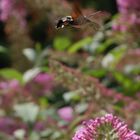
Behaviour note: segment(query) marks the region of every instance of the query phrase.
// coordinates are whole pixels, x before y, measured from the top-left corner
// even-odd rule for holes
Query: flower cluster
[[[140,1],[138,0],[124,0],[126,1],[122,0],[117,0],[117,2],[119,6],[119,11],[123,13],[128,13],[128,11],[134,12],[138,12],[139,9],[140,11]]]
[[[34,96],[38,96],[45,95],[47,92],[47,94],[52,90],[54,77],[52,75],[45,73],[40,73],[36,75],[32,80],[27,83],[25,87],[27,91],[28,92],[33,93],[36,95]]]
[[[24,129],[25,131],[26,127],[24,124],[13,119],[8,117],[1,117],[0,120],[0,132],[1,132],[9,134],[13,134],[16,130],[20,129]]]
[[[6,81],[0,82],[0,89],[2,93],[5,93],[10,91],[11,93],[11,91],[14,92],[19,92],[20,88],[20,84],[18,80],[12,80],[10,81]]]
[[[0,3],[0,20],[5,22],[6,21],[8,20],[10,16],[12,16],[16,18],[18,20],[19,20],[22,25],[26,24],[25,23],[25,18],[27,13],[26,10],[25,5],[23,1],[11,0],[1,0]]]
[[[116,138],[120,140],[140,140],[140,136],[136,135],[136,132],[127,128],[129,127],[122,121],[117,117],[112,115],[113,114],[108,114],[104,116],[99,118],[97,117],[96,119],[92,119],[83,123],[84,126],[82,127],[78,130],[73,138],[73,140],[96,140],[104,138],[104,139],[106,138],[110,139],[115,140]]]
[[[14,80],[10,80],[0,81],[0,99],[1,97],[0,106],[2,106],[4,108],[10,108],[13,103],[15,99],[15,97],[18,98],[20,94],[18,93],[21,93],[22,89],[20,82],[18,80],[12,79]]]
[[[0,105],[4,108],[10,109],[13,104],[14,106],[14,103],[17,103],[18,100],[19,102],[24,100],[24,96],[30,97],[31,96],[35,99],[37,98],[35,97],[40,97],[44,96],[49,93],[50,93],[53,88],[54,78],[52,75],[45,73],[38,73],[34,78],[22,85],[18,80],[12,79],[14,80],[9,80],[1,81],[0,84],[0,99],[1,97]]]
[[[116,30],[126,31],[128,28],[135,24],[136,25],[140,25],[140,12],[139,14],[140,6],[140,1],[138,0],[124,0],[126,1],[121,0],[117,0],[118,8],[120,13],[120,17],[116,19],[118,20],[113,24],[113,29]]]

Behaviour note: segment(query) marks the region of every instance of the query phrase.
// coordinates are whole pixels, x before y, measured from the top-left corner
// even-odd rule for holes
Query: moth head
[[[66,20],[70,22],[74,20],[73,19],[72,16],[66,16]]]
[[[64,17],[57,21],[56,26],[57,30],[59,28],[63,28],[68,25],[70,24],[68,23],[73,21],[73,20],[72,16],[67,16],[65,17]]]

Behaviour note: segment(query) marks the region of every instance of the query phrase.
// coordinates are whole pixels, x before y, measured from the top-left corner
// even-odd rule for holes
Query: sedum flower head
[[[113,29],[119,31],[123,31],[123,32],[127,31],[133,27],[135,29],[134,27],[136,27],[140,25],[140,11],[139,13],[140,7],[140,0],[117,0],[118,10],[119,8],[120,16],[117,18],[116,18],[115,22],[113,24]],[[138,25],[136,26],[133,25]]]
[[[108,114],[102,117],[98,117],[94,119],[93,119],[83,122],[83,126],[77,131],[72,140],[140,140],[140,136],[136,135],[136,132],[127,128],[129,127],[122,121],[117,117],[112,115],[113,114]]]

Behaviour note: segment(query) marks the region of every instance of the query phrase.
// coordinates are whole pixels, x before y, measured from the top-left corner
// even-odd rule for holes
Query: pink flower
[[[21,25],[25,25],[25,18],[27,14],[24,1],[10,0],[0,0],[0,20],[5,22],[6,21],[12,16],[19,20],[19,21]]]
[[[9,88],[14,89],[18,89],[20,86],[19,81],[15,80],[11,80],[11,82],[9,84]]]
[[[102,117],[98,117],[94,119],[93,119],[83,122],[83,127],[82,127],[78,130],[73,138],[73,140],[95,140],[105,138],[103,139],[107,138],[113,140],[117,139],[120,140],[140,140],[140,136],[136,135],[136,132],[127,128],[129,127],[122,121],[117,117],[112,115],[113,114],[108,114]]]
[[[0,102],[0,106],[2,106],[4,108],[11,108],[12,105],[17,98],[18,97],[23,94],[19,94],[22,93],[23,88],[21,86],[19,81],[14,79],[13,80],[5,81],[0,82],[0,97],[1,101]]]
[[[46,127],[45,128],[46,122],[42,121],[38,121],[40,122],[36,122],[34,128],[34,130],[38,132],[43,131]]]
[[[6,81],[0,82],[0,89],[2,93],[11,92],[19,92],[20,88],[20,84],[18,80],[13,80],[9,81]]]
[[[71,107],[67,106],[67,107],[60,108],[58,111],[58,114],[60,117],[62,119],[69,122],[70,121],[73,119],[73,109]]]
[[[134,10],[140,10],[140,1],[138,0],[117,0],[117,2],[119,6],[121,12],[126,12],[127,10],[134,9],[132,10],[136,9]]]
[[[3,117],[1,118],[0,119],[0,132],[6,133],[7,134],[11,134],[11,136],[14,132],[15,131],[19,129],[24,129],[25,131],[26,127],[24,124],[23,124],[17,121],[7,117]]]
[[[51,90],[53,86],[53,81],[54,79],[52,75],[45,73],[41,73],[37,75],[33,80],[33,82],[34,82],[38,85],[44,89],[45,92],[46,90],[46,92]]]
[[[13,9],[13,1],[11,0],[1,0],[0,3],[0,20],[5,21],[8,19]]]
[[[115,30],[124,32],[128,30],[130,26],[131,27],[134,27],[134,24],[139,25],[140,25],[140,12],[139,14],[140,8],[140,0],[117,0],[118,7],[120,14],[120,15],[115,21],[113,25],[113,29]]]
[[[47,94],[52,90],[54,83],[54,77],[52,75],[45,73],[40,73],[25,85],[27,86],[25,87],[27,91],[36,95],[36,96],[40,95],[38,96],[42,95],[40,96]]]

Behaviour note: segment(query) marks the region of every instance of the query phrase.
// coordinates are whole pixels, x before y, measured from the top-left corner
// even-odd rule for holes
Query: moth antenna
[[[90,17],[93,16],[102,12],[103,11],[98,11],[96,12],[91,14],[86,17]]]

